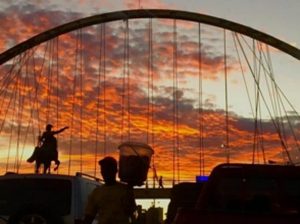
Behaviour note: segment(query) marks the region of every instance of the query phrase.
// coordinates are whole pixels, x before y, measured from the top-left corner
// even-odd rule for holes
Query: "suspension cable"
[[[230,163],[230,154],[229,137],[229,123],[228,106],[228,90],[227,65],[227,54],[226,37],[226,32],[225,28],[223,33],[224,37],[224,69],[225,87],[225,124],[226,138],[225,149],[227,153],[226,163]]]
[[[83,164],[83,156],[82,158],[83,150],[83,126],[82,122],[83,118],[83,80],[84,66],[84,62],[83,53],[84,55],[83,48],[83,39],[82,30],[81,28],[79,32],[80,38],[79,42],[80,40],[79,47],[80,48],[79,55],[79,86],[80,96],[79,94],[80,102],[80,142],[80,172],[82,172]]]
[[[127,32],[126,26],[126,22],[124,26],[123,39],[123,65],[122,82],[122,92],[121,109],[121,131],[120,135],[121,141],[122,143],[124,139],[125,118],[125,98],[126,86],[125,88],[126,82],[126,77],[127,67],[126,63],[127,53],[126,49],[127,43],[127,36],[126,32]]]
[[[99,127],[99,117],[100,101],[101,87],[100,89],[101,84],[101,80],[102,64],[102,51],[103,51],[102,47],[102,43],[103,39],[102,40],[103,34],[103,25],[101,24],[98,29],[99,41],[99,55],[98,72],[98,76],[97,95],[97,103],[96,122],[96,132],[95,141],[95,145],[94,168],[94,176],[96,176],[97,165],[98,151],[98,145]]]
[[[22,83],[22,77],[23,69],[20,70],[19,76],[17,80],[18,84],[18,99],[17,118],[17,139],[16,143],[17,143],[16,147],[15,166],[16,167],[15,169],[17,173],[19,172],[20,156],[20,146],[21,130],[23,121],[23,117],[24,113],[23,114],[24,108],[25,94],[27,81],[28,71],[28,64],[26,61],[25,72],[25,78],[24,82]],[[25,87],[23,91],[23,83],[24,83]],[[28,56],[27,52],[26,51],[26,56]]]
[[[29,132],[30,127],[32,127],[33,135],[34,137],[35,135],[33,124],[33,119],[34,105],[34,101],[32,98],[32,92],[33,84],[31,87],[29,77],[29,70],[28,72],[29,67],[28,63],[30,62],[26,63],[25,86],[29,87],[27,92],[29,96],[29,100],[30,110],[30,115],[28,123],[25,130],[25,134],[24,138],[23,145],[20,158],[18,163],[17,172],[19,172],[23,159],[25,148]],[[35,142],[35,140],[33,137],[33,142]]]
[[[279,137],[280,142],[287,155],[288,158],[291,163],[292,165],[293,163],[291,159],[290,155],[288,151],[285,143],[282,138],[281,133],[277,124],[274,119],[268,106],[265,98],[261,93],[261,97],[263,100],[270,117],[273,124],[276,130]],[[246,54],[237,35],[236,34],[236,38],[239,44],[245,59],[247,63],[250,70],[250,72],[254,79],[255,83],[257,86],[260,92],[261,92],[261,88],[260,88],[256,79],[255,78],[253,70],[250,65],[248,58],[247,59]]]
[[[298,150],[300,150],[299,146],[298,139],[293,128],[286,109],[284,106],[284,105],[281,95],[282,97],[282,93],[280,96],[280,90],[277,84],[273,82],[273,84],[277,94],[278,104],[282,106],[284,113],[286,119],[293,137],[295,142],[295,144]],[[267,47],[267,58],[265,55],[266,60],[270,63],[268,63],[268,67],[270,71],[271,78],[275,81],[274,73],[272,67],[273,69],[272,63],[268,46]],[[283,118],[283,116],[281,113],[280,116],[281,117]],[[284,122],[282,118],[282,120],[282,125]],[[284,127],[283,130],[285,130]]]
[[[288,144],[286,138],[284,123],[282,113],[281,115],[280,96],[279,91],[280,89],[277,84],[275,80],[274,73],[272,70],[271,60],[269,56],[268,59],[264,54],[264,56],[268,69],[268,71],[266,68],[263,63],[262,58],[262,54],[263,52],[261,44],[259,46],[259,58],[257,55],[253,50],[253,55],[258,62],[259,60],[260,67],[264,69],[263,70],[265,74],[266,79],[266,84],[269,94],[271,100],[271,104],[273,111],[275,115],[274,122],[276,123],[277,127],[277,132],[280,133],[281,139],[279,140],[283,143],[280,143],[285,147],[281,148],[288,154],[287,150],[288,146]],[[267,78],[267,74],[271,81],[271,88]],[[264,154],[264,150],[262,146],[263,156]],[[289,160],[290,160],[289,154],[288,156]]]
[[[68,171],[68,175],[70,175],[71,169],[72,157],[72,153],[73,149],[72,148],[73,142],[73,138],[74,120],[75,107],[76,95],[76,85],[78,69],[78,61],[79,43],[79,38],[76,38],[75,57],[75,61],[73,78],[73,89],[72,102],[71,121],[70,135],[69,152]],[[77,31],[77,35],[78,37],[78,33]]]
[[[248,86],[247,82],[245,78],[245,73],[242,64],[241,60],[241,56],[240,56],[236,41],[236,37],[234,32],[232,32],[232,35],[235,48],[239,62],[240,69],[242,74],[242,76],[246,91],[248,100],[250,105],[251,113],[253,117],[254,120],[256,120],[256,116],[254,112],[254,107],[251,100]],[[264,162],[265,161],[263,141],[263,137],[262,136],[260,137],[261,141],[261,145],[263,153],[264,158]],[[260,121],[260,128],[262,134],[263,132],[262,123]],[[261,111],[260,109],[260,113],[261,115]]]
[[[198,80],[198,87],[199,91],[198,96],[198,120],[199,140],[199,174],[203,176],[205,174],[204,172],[205,166],[204,161],[205,163],[204,156],[204,141],[203,134],[204,130],[204,126],[203,99],[203,83],[202,64],[202,53],[201,49],[202,45],[201,32],[201,23],[198,23]]]
[[[9,162],[11,151],[12,138],[14,122],[15,122],[15,115],[16,109],[15,111],[16,105],[16,98],[18,87],[18,82],[15,82],[15,88],[13,92],[12,93],[12,98],[14,102],[13,101],[13,106],[11,116],[10,133],[9,141],[8,152],[6,166],[6,173],[8,170],[9,166]]]
[[[20,132],[21,112],[22,108],[21,103],[22,99],[21,98],[21,88],[19,88],[20,84],[21,74],[24,62],[25,61],[27,61],[27,56],[29,56],[25,53],[19,56],[19,64],[22,65],[18,67],[18,71],[15,73],[14,78],[14,84],[15,84],[14,88],[15,88],[10,95],[11,95],[10,101],[14,98],[13,109],[11,116],[11,129],[9,141],[8,154],[7,158],[6,171],[8,170],[10,153],[11,153],[11,147],[13,136],[13,130],[16,122],[17,124],[17,132],[16,149],[16,153],[14,165],[14,171],[16,171],[18,166],[19,152]],[[9,109],[10,108],[7,108],[7,113]],[[2,124],[4,125],[5,119]],[[9,106],[10,104],[12,102],[9,102]],[[6,120],[6,116],[5,114],[5,118]],[[17,111],[16,109],[17,106]]]
[[[6,97],[6,94],[8,94],[10,95],[10,97],[6,107],[4,107],[4,99],[3,102],[1,109],[1,113],[2,112],[2,108],[5,108],[4,117],[4,118],[1,123],[0,129],[0,133],[2,133],[2,131],[4,128],[4,127],[8,113],[9,113],[10,106],[13,99],[13,93],[17,92],[16,91],[16,82],[15,82],[10,82],[6,88],[5,94],[5,98],[9,98],[8,97],[8,96]],[[14,86],[12,87],[13,89],[13,91],[9,94],[9,89],[11,85],[11,83],[13,83]],[[10,75],[15,78],[17,75],[17,73],[15,73],[13,74]]]
[[[261,148],[263,159],[263,163],[266,164],[266,160],[264,146],[263,135],[262,137],[263,132],[262,119],[262,115],[260,99],[259,97],[258,110],[259,122],[259,126],[257,126],[258,135],[257,142],[257,155],[259,152],[259,148]],[[260,44],[258,42],[258,48],[260,56],[259,64],[259,75],[261,74],[262,62],[262,54],[263,52]],[[260,97],[260,93],[258,90],[258,94]],[[255,59],[255,54],[253,56]],[[258,158],[259,160],[259,157]]]
[[[35,69],[36,69],[35,57],[34,56],[32,57],[34,70],[34,83],[35,91],[34,89],[35,94],[34,105],[35,103],[37,118],[37,124],[39,132],[39,135],[41,131],[40,116],[40,108],[41,104],[38,99],[39,99],[39,92],[40,86],[39,82],[42,78],[42,76],[45,66],[46,61],[46,57],[47,49],[49,48],[49,44],[47,41],[47,43],[44,50],[43,58],[40,70],[38,73]],[[34,141],[35,143],[35,139],[34,137]]]
[[[56,39],[56,59],[55,57],[56,61],[56,98],[57,96],[56,105],[56,126],[59,127],[59,119],[60,121],[59,112],[59,108],[60,100],[59,102],[60,97],[59,86],[60,82],[58,81],[60,81],[59,77],[60,79],[59,68],[59,35]]]
[[[16,96],[15,100],[17,105],[16,106],[16,120],[12,123],[16,123],[16,132],[17,136],[16,143],[16,152],[14,166],[14,171],[18,172],[17,171],[18,163],[19,151],[20,133],[20,126],[22,113],[21,108],[22,108],[21,95],[22,97],[21,90],[21,78],[22,68],[20,68],[17,78],[16,83],[17,81],[17,87]]]
[[[152,44],[152,18],[150,18],[148,24],[148,67],[147,92],[147,99],[148,97],[147,104],[147,130],[146,141],[148,145],[150,141],[149,139],[150,137],[149,135],[150,131],[151,113],[151,107],[150,109],[151,99],[150,93],[151,85],[151,78],[153,74],[152,69],[153,68],[152,65],[153,64],[152,59],[152,49],[153,51]]]
[[[56,39],[56,59],[55,57],[56,63],[56,99],[57,97],[56,104],[56,127],[59,127],[60,121],[59,123],[60,119],[59,115],[60,107],[59,109],[60,99],[59,101],[60,97],[59,86],[60,82],[59,66],[59,35]],[[59,169],[58,168],[56,172],[57,174],[59,173]],[[59,139],[59,136],[56,138]],[[59,157],[59,155],[58,154],[58,159]],[[59,154],[59,151],[57,153]]]
[[[153,23],[152,18],[150,18],[148,24],[148,70],[147,91],[147,95],[148,99],[147,108],[147,133],[146,140],[147,144],[153,145],[152,146],[153,150],[154,148],[154,140],[153,119]],[[155,188],[155,184],[157,179],[157,176],[155,162],[155,155],[153,155],[152,163],[153,175],[153,188]],[[148,180],[146,180],[146,186],[148,186]]]
[[[52,104],[51,98],[51,94],[53,82],[52,79],[53,71],[52,67],[53,63],[53,57],[54,47],[53,40],[50,40],[50,45],[48,55],[49,58],[48,65],[47,78],[48,76],[47,91],[47,98],[46,115],[46,123],[50,123],[51,111],[51,102]]]
[[[173,185],[175,182],[176,170],[177,168],[177,181],[180,181],[180,174],[179,153],[179,145],[178,126],[178,92],[177,94],[178,88],[178,84],[177,63],[177,27],[176,20],[173,20]]]
[[[276,87],[278,91],[284,98],[290,107],[292,108],[293,112],[295,112],[300,119],[300,116],[296,109],[295,108],[291,103],[287,97],[281,89],[273,78],[269,73],[267,73],[270,79]],[[266,70],[267,70],[264,65],[263,63],[262,65],[263,69]],[[244,37],[243,36],[243,39],[247,45],[249,44],[245,41]],[[271,61],[270,59],[267,61]]]
[[[103,51],[103,65],[102,69],[103,81],[103,130],[104,128],[103,133],[104,147],[103,151],[105,157],[107,150],[107,119],[106,102],[106,24],[103,24],[103,43],[102,47]]]
[[[132,140],[131,139],[131,115],[130,98],[130,70],[129,65],[130,55],[130,51],[129,34],[130,30],[129,29],[129,22],[130,21],[126,20],[126,45],[125,47],[126,51],[126,55],[127,75],[126,73],[127,81],[127,115],[128,133],[128,141]]]
[[[253,68],[255,79],[255,81],[256,79],[258,84],[256,86],[254,82],[255,92],[255,108],[254,127],[254,139],[252,157],[252,164],[256,163],[255,162],[255,154],[258,150],[255,149],[258,147],[258,135],[259,137],[258,128],[258,116],[260,101],[260,92],[258,87],[260,84],[260,74],[258,71],[255,55],[256,55],[256,51],[255,42],[253,39],[253,67],[255,68]]]

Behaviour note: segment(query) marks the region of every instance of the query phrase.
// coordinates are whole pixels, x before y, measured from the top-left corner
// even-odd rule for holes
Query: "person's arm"
[[[58,134],[69,128],[70,127],[66,126],[65,127],[60,129],[56,131],[52,131],[53,136],[54,134]]]

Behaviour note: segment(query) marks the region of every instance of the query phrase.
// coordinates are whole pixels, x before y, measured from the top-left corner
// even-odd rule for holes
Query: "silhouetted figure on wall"
[[[63,128],[56,131],[52,131],[52,124],[47,124],[45,132],[41,135],[43,136],[39,136],[38,143],[32,155],[28,160],[27,158],[27,162],[32,162],[36,161],[35,172],[37,173],[39,172],[39,168],[41,164],[44,164],[44,172],[42,173],[46,173],[46,172],[50,173],[50,169],[51,161],[55,162],[56,166],[54,170],[58,169],[60,162],[58,159],[57,140],[54,135],[60,133],[68,128],[67,126]]]
[[[106,157],[98,162],[101,169],[101,174],[104,180],[105,184],[96,188],[91,194],[88,199],[87,205],[85,211],[84,224],[91,224],[98,213],[98,224],[126,224],[130,223],[133,218],[136,211],[136,205],[133,192],[133,188],[126,184],[122,183],[116,181],[117,167],[117,162],[114,158],[110,157]]]

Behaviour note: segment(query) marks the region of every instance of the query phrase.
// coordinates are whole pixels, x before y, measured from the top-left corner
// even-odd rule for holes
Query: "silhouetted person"
[[[45,147],[48,150],[52,152],[53,152],[53,161],[55,161],[55,164],[59,166],[60,162],[58,159],[57,140],[55,136],[54,135],[58,134],[69,128],[67,126],[56,131],[52,131],[52,127],[54,127],[50,124],[48,124],[46,125],[46,129],[45,131],[40,138],[39,146],[41,147]]]
[[[163,185],[163,177],[161,175],[158,182],[159,182],[159,188],[164,188]]]
[[[105,184],[96,188],[89,196],[85,212],[84,224],[91,224],[98,213],[98,224],[130,224],[136,210],[136,205],[133,192],[133,188],[126,184],[122,183],[116,181],[117,167],[117,162],[114,158],[110,157],[106,157],[99,161],[102,176],[104,180]]]

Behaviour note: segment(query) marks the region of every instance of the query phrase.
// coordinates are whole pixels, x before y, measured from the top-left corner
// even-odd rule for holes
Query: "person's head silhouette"
[[[51,131],[51,130],[53,126],[54,125],[48,124],[46,126],[46,131]]]
[[[112,157],[111,157],[108,156],[103,159],[99,161],[99,163],[101,170],[101,174],[106,184],[112,184],[116,182],[117,164],[117,160]]]

